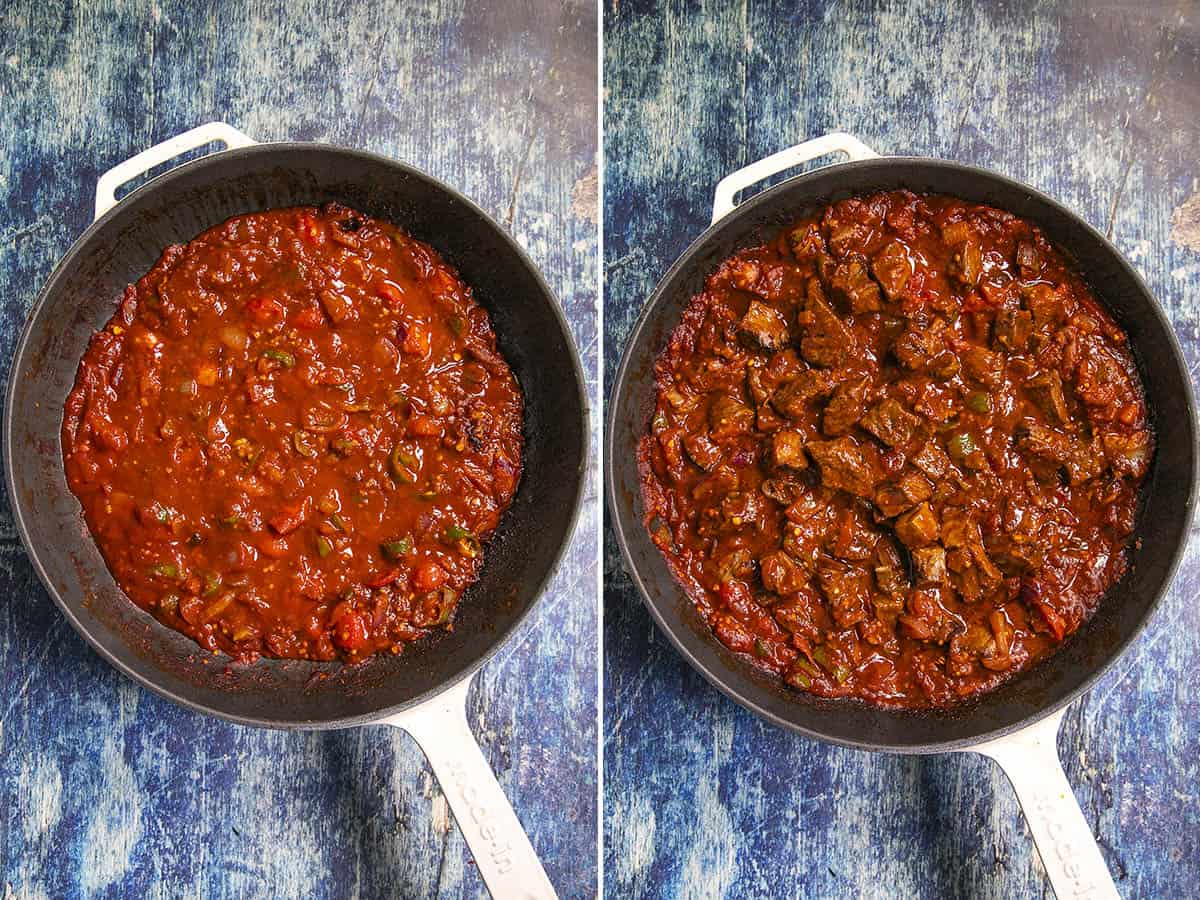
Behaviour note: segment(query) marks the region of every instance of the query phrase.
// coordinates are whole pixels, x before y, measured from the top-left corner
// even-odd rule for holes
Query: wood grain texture
[[[543,271],[566,309],[594,396],[598,394],[595,198],[585,190],[596,174],[596,7],[585,0],[342,4],[328,0],[228,3],[25,0],[0,9],[0,348],[6,360],[40,284],[90,220],[96,175],[143,148],[206,121],[222,118],[259,140],[318,140],[365,148],[411,163],[465,192],[513,233]],[[0,504],[0,896],[7,897],[478,897],[486,893],[422,754],[406,736],[385,726],[327,733],[277,733],[235,726],[184,711],[135,686],[101,661],[70,629],[35,578],[4,502]],[[472,725],[563,897],[596,893],[597,496],[594,471],[572,548],[523,638],[482,671],[468,712]]]
[[[834,130],[848,130],[882,153],[944,157],[974,163],[1028,182],[1059,199],[1109,235],[1144,276],[1174,323],[1194,376],[1200,366],[1200,252],[1186,240],[1191,213],[1174,214],[1200,191],[1200,9],[1191,2],[987,3],[938,0],[904,3],[822,2],[655,3],[605,0],[605,370],[608,389],[632,322],[663,272],[709,222],[713,187],[724,174],[786,146]],[[975,755],[902,758],[837,749],[774,729],[724,698],[693,672],[655,629],[630,583],[609,533],[605,546],[605,881],[609,895],[627,897],[1051,897],[1011,788],[997,767]],[[1200,877],[1200,705],[1196,665],[1200,652],[1200,545],[1195,530],[1181,570],[1163,607],[1133,651],[1069,712],[1058,744],[1066,770],[1124,896],[1194,897]]]

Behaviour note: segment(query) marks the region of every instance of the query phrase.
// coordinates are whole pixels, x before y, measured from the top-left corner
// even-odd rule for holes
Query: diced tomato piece
[[[267,536],[259,540],[258,545],[258,549],[265,555],[274,559],[280,559],[287,555],[289,549],[288,542],[284,537],[274,538]]]
[[[408,430],[411,435],[423,437],[436,437],[442,435],[442,426],[433,418],[419,414],[415,414],[409,419],[408,426]]]
[[[406,330],[401,346],[404,353],[423,357],[429,353],[431,348],[431,337],[425,326],[420,323],[413,323]]]
[[[335,612],[333,640],[342,648],[349,651],[357,650],[366,644],[369,638],[366,622],[361,614],[354,610],[348,608],[343,610],[340,606]]]
[[[297,313],[293,320],[294,323],[297,328],[308,330],[320,327],[324,322],[324,317],[320,310],[314,307],[307,307]]]
[[[376,293],[383,299],[389,302],[394,306],[399,307],[403,302],[404,297],[403,292],[399,286],[389,281],[384,280],[379,282],[375,287]]]
[[[418,591],[429,591],[434,590],[441,586],[445,581],[447,574],[441,566],[433,562],[424,562],[417,567],[413,574],[413,588]]]
[[[307,497],[303,502],[285,508],[268,520],[271,527],[280,535],[286,535],[296,530],[304,521],[308,513]]]
[[[283,319],[286,310],[279,301],[269,297],[257,297],[250,300],[246,307],[246,313],[257,323],[264,326],[268,326]]]

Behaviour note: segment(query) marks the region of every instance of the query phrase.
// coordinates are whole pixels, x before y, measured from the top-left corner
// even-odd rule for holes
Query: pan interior
[[[661,281],[629,338],[610,402],[605,457],[609,507],[625,561],[654,618],[685,657],[717,687],[742,705],[778,724],[833,743],[903,752],[929,752],[950,749],[1017,729],[1072,701],[1108,668],[1140,632],[1168,586],[1184,546],[1195,500],[1197,431],[1190,384],[1172,329],[1136,273],[1100,234],[1059,204],[1023,185],[981,169],[935,160],[885,158],[827,167],[789,180],[750,200],[697,239]],[[900,189],[942,193],[995,206],[1038,223],[1053,243],[1066,250],[1131,340],[1157,437],[1156,457],[1145,484],[1130,572],[1104,597],[1095,615],[1049,659],[981,698],[945,714],[886,711],[855,702],[828,701],[791,691],[719,645],[673,578],[642,524],[643,509],[633,448],[647,429],[654,402],[653,365],[687,303],[718,264],[732,253],[772,237],[784,225],[833,201],[874,191]]]
[[[111,661],[144,684],[187,705],[250,724],[321,727],[351,724],[409,706],[473,671],[512,633],[533,605],[571,534],[581,490],[586,456],[585,396],[576,353],[554,298],[537,271],[512,240],[464,197],[413,169],[371,154],[318,145],[278,144],[247,148],[207,157],[162,176],[131,195],[84,234],[51,277],[33,309],[13,364],[5,422],[5,451],[11,499],[22,536],[43,579],[77,629]],[[66,485],[61,458],[62,408],[89,338],[111,315],[124,287],[149,270],[167,245],[184,242],[232,215],[335,200],[400,226],[435,247],[456,268],[491,315],[501,349],[520,382],[525,397],[525,473],[513,504],[488,548],[480,580],[469,589],[460,604],[453,631],[432,636],[395,656],[382,656],[356,666],[266,659],[248,667],[209,653],[139,610],[118,590],[82,520],[78,503]]]

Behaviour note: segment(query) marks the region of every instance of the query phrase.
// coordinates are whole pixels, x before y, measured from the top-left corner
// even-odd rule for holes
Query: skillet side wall
[[[819,739],[856,747],[904,752],[938,752],[1017,729],[1067,704],[1105,671],[1140,633],[1169,584],[1183,549],[1196,498],[1196,422],[1190,385],[1173,332],[1138,276],[1102,237],[1071,212],[1027,187],[984,170],[937,160],[889,158],[832,166],[790,179],[751,199],[699,237],[674,264],[651,297],[629,340],[611,397],[605,450],[608,500],[625,560],[653,617],[691,664],[728,696],[767,719]],[[647,427],[653,403],[653,363],[687,303],[718,263],[737,250],[762,242],[792,220],[831,201],[874,191],[900,188],[948,194],[996,206],[1038,223],[1051,241],[1067,251],[1131,340],[1158,440],[1155,461],[1145,485],[1132,569],[1106,596],[1096,614],[1053,657],[990,694],[947,715],[882,711],[859,704],[823,701],[789,691],[718,644],[671,576],[641,523],[643,513],[633,448]]]
[[[252,725],[323,727],[351,725],[412,704],[475,670],[513,633],[537,599],[573,529],[586,464],[586,405],[577,357],[554,297],[533,267],[492,221],[458,194],[410,168],[370,154],[319,145],[274,144],[221,153],[176,169],[135,192],[76,243],[47,283],[31,315],[11,373],[5,446],[13,505],[32,556],[72,623],[99,651],[147,686],[181,703]],[[63,404],[90,336],[111,315],[125,285],[146,273],[169,243],[185,242],[211,226],[240,213],[335,200],[395,223],[434,246],[456,268],[491,315],[501,349],[520,381],[525,397],[525,472],[514,502],[487,550],[481,578],[463,597],[453,632],[436,635],[401,654],[354,667],[293,661],[263,661],[250,667],[231,667],[226,657],[211,657],[189,639],[158,624],[121,595],[81,520],[79,505],[65,484],[59,435]]]

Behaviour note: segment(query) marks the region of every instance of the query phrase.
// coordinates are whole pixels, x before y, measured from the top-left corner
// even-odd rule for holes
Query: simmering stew
[[[1104,593],[1125,573],[1138,498],[1154,449],[1141,386],[1124,335],[1069,263],[1033,224],[1003,211],[955,199],[900,191],[840,201],[724,261],[688,305],[656,367],[656,408],[638,453],[647,526],[670,567],[720,642],[778,675],[796,690],[888,707],[940,708],[988,690],[1050,654],[1092,614]]]
[[[113,317],[91,340],[65,408],[62,436],[68,482],[113,576],[132,601],[209,650],[250,662],[260,656],[359,660],[381,651],[396,652],[436,628],[451,628],[460,594],[478,577],[485,542],[512,501],[521,474],[523,410],[519,385],[498,350],[489,318],[468,287],[432,248],[392,226],[338,205],[274,210],[232,218],[182,246],[169,246],[152,270],[126,290]]]

